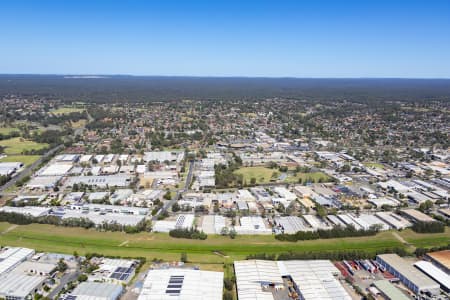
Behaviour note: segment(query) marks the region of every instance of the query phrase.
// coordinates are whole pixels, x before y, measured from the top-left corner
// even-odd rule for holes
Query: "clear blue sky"
[[[225,76],[316,77],[393,77],[450,78],[450,0],[361,0],[355,1],[337,0],[257,1],[211,0],[207,1],[171,0],[152,1],[46,0],[1,0],[0,5],[0,73],[102,74]]]

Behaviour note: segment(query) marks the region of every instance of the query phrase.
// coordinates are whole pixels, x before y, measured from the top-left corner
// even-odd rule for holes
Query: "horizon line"
[[[382,76],[340,77],[313,77],[304,76],[306,77],[294,76],[258,76],[236,75],[148,75],[126,74],[116,73],[112,74],[91,73],[93,74],[61,73],[0,73],[0,76],[69,76],[74,78],[66,78],[69,79],[104,79],[108,77],[117,77],[121,76],[126,77],[152,77],[175,78],[194,78],[229,79],[235,78],[250,79],[337,79],[393,79],[416,80],[450,80],[450,77],[416,77]]]

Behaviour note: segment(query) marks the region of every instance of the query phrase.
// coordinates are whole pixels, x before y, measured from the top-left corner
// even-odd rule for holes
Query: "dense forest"
[[[233,100],[271,98],[278,98],[324,101],[340,101],[345,100],[359,102],[364,102],[388,100],[409,101],[422,101],[433,100],[450,101],[450,80],[442,79],[308,79],[288,78],[200,77],[178,77],[108,76],[96,78],[88,78],[57,75],[0,75],[0,97],[8,95],[19,95],[31,97],[43,97],[69,101],[125,102],[159,101],[189,99],[194,100]]]

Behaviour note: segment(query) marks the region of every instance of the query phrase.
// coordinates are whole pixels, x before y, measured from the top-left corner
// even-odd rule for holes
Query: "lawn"
[[[274,172],[278,174],[274,179],[276,180],[278,177],[280,173],[277,169],[272,169],[265,167],[242,167],[234,172],[235,174],[239,174],[243,175],[243,180],[248,184],[250,184],[251,180],[251,178],[255,178],[257,183],[270,183],[270,181]]]
[[[278,169],[272,169],[265,167],[243,167],[233,172],[236,174],[242,174],[245,183],[250,184],[251,178],[255,178],[257,183],[263,184],[270,183],[272,178],[272,174],[275,172],[277,175],[272,182],[280,182],[278,178],[281,173]],[[295,176],[291,173],[288,173],[288,175],[282,182],[289,183],[298,183],[300,178],[302,179],[302,182],[310,181],[311,182],[327,182],[331,180],[331,177],[321,172],[303,173],[298,172]]]
[[[55,109],[51,111],[50,112],[56,115],[69,114],[69,113],[78,112],[82,112],[86,110],[84,108],[70,107],[61,107],[56,109]]]
[[[39,224],[21,225],[5,233],[1,234],[12,225],[5,223],[0,223],[0,238],[2,245],[30,247],[42,251],[51,251],[65,253],[72,253],[76,250],[80,255],[89,252],[96,252],[108,255],[127,257],[145,257],[149,259],[158,258],[170,261],[179,259],[181,253],[186,252],[190,261],[196,264],[214,265],[246,258],[248,254],[267,253],[275,254],[281,252],[296,251],[357,250],[359,249],[373,251],[389,247],[403,247],[400,241],[395,238],[391,232],[383,232],[374,237],[362,237],[307,241],[302,241],[294,243],[277,241],[273,236],[238,236],[233,240],[228,237],[210,235],[205,241],[182,239],[174,239],[163,233],[150,233],[128,234],[117,232],[102,232],[77,228],[58,227],[50,225]],[[411,237],[413,245],[417,239],[420,246],[436,245],[436,235],[419,235],[413,234]],[[450,239],[450,231],[439,235],[439,240]],[[213,253],[218,250],[228,256],[227,258]],[[404,231],[405,237],[409,237],[410,231]]]
[[[33,150],[38,150],[46,148],[50,145],[42,143],[37,143],[33,141],[27,140],[19,137],[15,137],[17,138],[13,138],[0,141],[0,146],[6,147],[5,148],[4,152],[9,155],[20,154],[22,154],[23,151],[28,150],[28,151]]]
[[[331,177],[322,172],[312,172],[310,173],[298,173],[294,176],[288,176],[285,180],[284,182],[291,183],[298,183],[300,178],[302,181],[302,183],[307,182],[315,182],[313,183],[322,182],[327,182],[331,181]]]
[[[364,162],[363,165],[370,168],[375,168],[384,169],[384,167],[381,163],[373,162]]]
[[[1,159],[0,158],[0,162],[21,162],[25,164],[25,166],[29,166],[30,165],[40,158],[40,156],[38,155],[10,155]]]
[[[73,128],[81,128],[85,126],[87,122],[88,121],[84,119],[80,119],[82,120],[78,120],[77,122],[71,122],[72,129]]]
[[[450,228],[446,227],[444,233],[426,234],[420,234],[415,232],[410,229],[405,230],[399,233],[407,242],[417,247],[436,247],[448,245],[450,242]]]
[[[0,127],[0,134],[5,135],[9,135],[11,133],[17,131],[15,132],[19,132],[21,131],[17,128],[13,127]]]

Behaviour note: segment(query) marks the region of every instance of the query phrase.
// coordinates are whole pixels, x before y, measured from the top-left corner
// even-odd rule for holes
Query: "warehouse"
[[[381,255],[377,255],[376,260],[391,273],[400,279],[400,281],[412,291],[417,294],[439,295],[440,291],[440,286],[434,281],[412,266],[412,265],[396,254],[383,254]]]
[[[352,226],[357,230],[361,230],[362,228],[358,223],[354,221],[352,217],[348,214],[341,214],[337,216],[337,217],[348,226]]]
[[[32,189],[48,190],[52,189],[57,186],[58,182],[61,180],[62,176],[36,176],[38,177],[34,177],[26,184],[27,188]]]
[[[390,226],[375,216],[374,215],[366,214],[361,214],[357,217],[353,216],[354,221],[358,223],[360,226],[364,228],[364,230],[368,230],[374,227],[375,226],[380,227],[380,230],[389,230]]]
[[[67,174],[73,166],[72,164],[52,164],[50,165],[49,165],[40,170],[38,173],[41,176],[63,176]]]
[[[278,229],[280,229],[281,233],[290,234],[294,234],[299,231],[306,231],[311,230],[305,223],[302,219],[296,216],[284,216],[280,217],[276,217],[274,218],[274,222],[277,226]]]
[[[347,227],[348,226],[335,215],[327,215],[327,219],[333,224],[336,226],[339,226],[343,228]]]
[[[224,276],[222,272],[203,271],[199,270],[174,268],[166,269],[151,270],[148,272],[140,294],[137,300],[146,300],[157,299],[162,300],[166,299],[189,300],[222,300],[223,286],[223,280]]]
[[[68,209],[63,211],[60,215],[62,219],[77,218],[84,218],[88,219],[93,222],[96,226],[100,226],[105,223],[113,224],[114,223],[125,226],[136,226],[145,219],[145,215],[138,215],[115,213],[93,212],[81,210]]]
[[[431,217],[417,210],[413,209],[403,209],[405,210],[401,210],[401,213],[405,215],[408,218],[414,221],[415,222],[435,222],[435,220]]]
[[[251,216],[247,217],[241,217],[240,220],[240,226],[235,226],[235,229],[238,234],[271,234],[272,230],[267,228],[262,217],[256,216]]]
[[[377,212],[375,215],[379,218],[384,221],[388,224],[395,229],[400,230],[411,226],[412,224],[407,220],[399,215],[396,214],[392,212]]]
[[[373,282],[373,284],[376,288],[383,296],[385,299],[390,300],[410,300],[410,298],[406,296],[402,291],[397,288],[388,280],[378,280]]]
[[[303,215],[303,217],[310,226],[315,230],[321,229],[323,230],[327,230],[332,228],[329,226],[322,220],[318,217],[314,215]]]
[[[12,272],[19,274],[30,275],[49,276],[53,274],[53,272],[55,272],[57,268],[57,264],[55,263],[48,263],[33,261],[25,261],[17,266]]]
[[[205,215],[204,217],[203,215],[202,225],[202,229],[205,233],[210,234],[221,234],[223,228],[226,227],[225,217],[218,215]]]
[[[119,298],[123,291],[123,287],[120,285],[108,283],[86,282],[81,282],[70,294],[68,298],[66,295],[65,299],[69,300],[70,299],[74,299],[73,297],[78,300],[86,300],[90,299],[101,300],[115,300]]]
[[[0,254],[0,275],[4,274],[9,272],[21,263],[26,260],[30,258],[34,255],[35,251],[33,249],[23,248],[9,247],[11,248],[3,248]]]
[[[13,213],[25,215],[33,217],[39,217],[48,215],[51,210],[51,208],[35,206],[16,207],[10,206],[3,206],[5,207],[0,207],[0,212],[11,213]]]
[[[172,221],[162,220],[154,222],[153,229],[154,232],[168,232],[174,229],[188,229],[192,227],[194,222],[195,216],[192,214],[180,214],[175,221]]]
[[[0,297],[4,299],[17,300],[24,300],[28,298],[36,293],[42,288],[45,281],[47,277],[39,276],[31,276],[13,273],[8,273],[8,274],[0,276]]]
[[[19,162],[1,162],[0,165],[0,176],[10,176],[12,175],[21,168],[23,167],[23,163]]]
[[[135,266],[138,265],[138,262],[134,260],[121,259],[99,258],[101,259],[92,259],[93,263],[99,267],[91,273],[88,277],[88,281],[93,282],[105,282],[119,284],[128,284],[135,274]]]
[[[450,250],[441,250],[443,251],[439,251],[428,253],[427,256],[435,265],[442,269],[446,272],[450,274]]]
[[[132,177],[124,174],[119,175],[101,176],[82,176],[72,177],[68,178],[67,185],[72,186],[75,184],[83,184],[92,186],[96,186],[100,188],[117,187],[125,187],[130,185]]]
[[[339,273],[338,269],[328,260],[304,260],[280,261],[248,260],[246,261],[234,261],[238,298],[240,300],[261,299],[265,300],[280,299],[290,299],[289,295],[298,297],[305,300],[352,299],[339,282],[336,277]]]
[[[442,270],[435,266],[431,263],[426,261],[420,261],[416,263],[415,262],[414,266],[421,270],[421,271],[440,284],[442,290],[446,292],[450,292],[450,275],[449,275]]]

